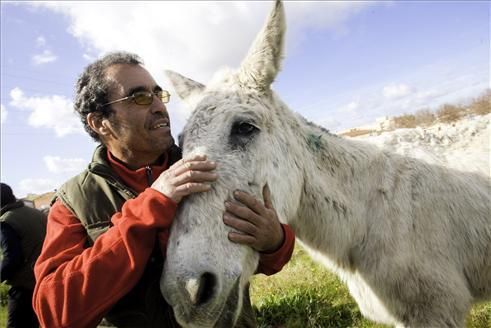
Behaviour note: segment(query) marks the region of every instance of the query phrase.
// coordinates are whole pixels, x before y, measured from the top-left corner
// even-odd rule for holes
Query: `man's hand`
[[[245,206],[229,202],[225,202],[226,212],[224,213],[223,220],[225,224],[239,231],[240,232],[229,232],[228,238],[234,242],[250,246],[260,252],[273,252],[279,249],[283,243],[284,239],[284,234],[283,229],[278,219],[276,212],[272,206],[270,190],[266,183],[263,192],[264,204],[247,193],[239,191],[234,192],[234,198]]]
[[[181,201],[183,197],[193,193],[208,191],[211,187],[209,183],[217,180],[217,174],[213,172],[216,168],[216,162],[206,161],[206,156],[202,155],[195,155],[193,157],[182,159],[175,163],[168,169],[162,173],[150,187],[160,192],[177,203]]]

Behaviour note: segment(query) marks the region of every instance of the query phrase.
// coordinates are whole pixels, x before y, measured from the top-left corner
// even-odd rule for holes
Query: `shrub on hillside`
[[[461,119],[465,114],[465,110],[463,107],[449,104],[444,104],[436,113],[438,120],[443,123],[448,123],[455,122]]]
[[[469,109],[470,112],[477,115],[485,115],[491,112],[491,89],[487,89],[482,95],[477,98],[470,104]]]
[[[416,127],[416,116],[412,114],[405,114],[396,117],[395,116],[393,120],[395,128],[412,128]]]
[[[415,122],[417,126],[430,126],[435,122],[436,118],[435,114],[429,110],[427,109],[423,109],[418,111],[415,113]]]
[[[367,129],[358,129],[354,128],[356,129],[351,129],[351,130],[347,132],[341,133],[342,136],[353,137],[370,134],[370,133],[375,132],[375,130]]]

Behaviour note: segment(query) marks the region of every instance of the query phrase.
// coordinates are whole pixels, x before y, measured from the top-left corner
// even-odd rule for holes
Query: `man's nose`
[[[152,112],[167,112],[167,108],[165,104],[162,102],[160,98],[155,95],[153,95],[154,98],[151,107]]]

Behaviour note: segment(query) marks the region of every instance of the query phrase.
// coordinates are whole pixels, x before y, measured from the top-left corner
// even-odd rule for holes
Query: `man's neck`
[[[161,159],[166,157],[161,154],[160,155],[154,154],[139,154],[127,152],[120,152],[109,149],[111,154],[112,158],[126,167],[132,170],[135,170],[143,167],[152,165],[160,162]]]

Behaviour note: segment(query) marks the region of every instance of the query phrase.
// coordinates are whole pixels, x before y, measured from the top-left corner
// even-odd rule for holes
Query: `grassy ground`
[[[297,244],[292,261],[279,273],[270,277],[259,275],[252,280],[251,296],[253,303],[256,308],[259,326],[264,328],[297,327],[333,327],[340,328],[344,327],[381,328],[387,326],[374,324],[362,317],[355,302],[349,294],[347,288],[336,277],[323,267],[313,262],[301,247]],[[474,306],[467,320],[466,328],[491,328],[491,301]]]
[[[0,327],[6,327],[7,311],[6,307],[7,303],[7,296],[8,286],[2,283],[0,283]]]
[[[253,304],[257,311],[258,324],[260,328],[324,328],[332,327],[339,328],[348,327],[371,328],[382,328],[386,326],[375,324],[363,318],[360,313],[356,304],[349,294],[345,285],[340,282],[335,276],[325,269],[312,261],[301,247],[297,245],[291,261],[280,273],[270,277],[262,275],[255,276],[252,281],[251,296]],[[467,320],[466,328],[491,328],[491,301],[474,306]],[[5,303],[1,302],[0,311],[0,327],[5,327],[6,315]],[[0,285],[0,296],[6,290],[6,286]]]
[[[6,327],[7,315],[7,311],[5,306],[1,306],[0,309],[0,327]]]

